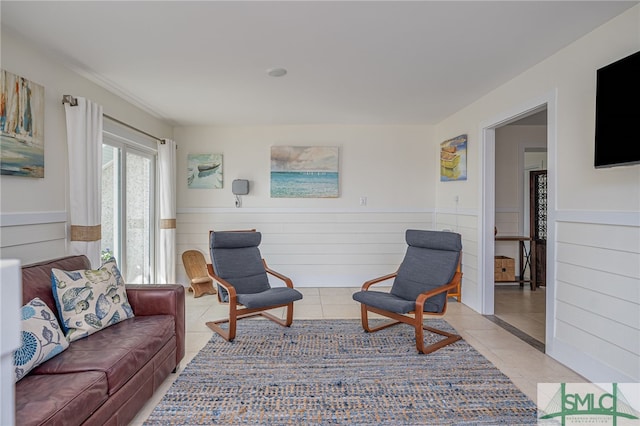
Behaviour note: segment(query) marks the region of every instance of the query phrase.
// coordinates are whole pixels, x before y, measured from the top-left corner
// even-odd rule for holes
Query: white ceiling
[[[78,72],[173,125],[352,124],[435,124],[639,2],[619,1],[371,1],[135,1],[24,2],[0,1],[2,27],[33,41]],[[268,77],[265,70],[274,67],[286,67],[288,75],[278,78]]]

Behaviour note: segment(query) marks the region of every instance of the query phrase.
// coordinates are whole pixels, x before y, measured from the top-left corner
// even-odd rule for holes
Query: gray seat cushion
[[[353,294],[353,299],[363,304],[374,307],[393,312],[403,314],[413,311],[415,306],[415,301],[409,301],[387,293],[378,291],[361,291]]]
[[[237,294],[237,302],[248,308],[259,308],[287,304],[294,301],[302,299],[302,294],[296,290],[288,287],[276,287],[259,293],[245,294]]]

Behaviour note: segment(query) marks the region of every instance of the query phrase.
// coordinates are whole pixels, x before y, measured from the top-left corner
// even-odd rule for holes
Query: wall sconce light
[[[242,204],[241,195],[245,195],[249,193],[249,181],[244,179],[237,179],[232,182],[232,192],[236,198],[235,204],[238,209]]]

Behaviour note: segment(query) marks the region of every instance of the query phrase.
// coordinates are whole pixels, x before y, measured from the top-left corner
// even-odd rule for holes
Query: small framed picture
[[[467,135],[461,135],[445,141],[441,143],[440,155],[441,175],[441,181],[462,181],[467,180]]]
[[[191,189],[219,189],[223,187],[223,154],[187,154],[187,186]]]

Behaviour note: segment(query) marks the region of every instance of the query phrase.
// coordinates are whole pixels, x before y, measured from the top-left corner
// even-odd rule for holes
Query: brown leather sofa
[[[184,287],[180,285],[127,285],[127,296],[135,316],[71,343],[68,349],[37,367],[15,384],[16,423],[22,425],[126,425],[132,420],[140,409],[169,375],[177,370],[179,363],[184,356],[185,320]],[[22,267],[23,293],[23,304],[39,296],[57,315],[56,304],[53,297],[51,279],[51,269],[73,270],[92,269],[89,260],[84,256],[69,256]]]

